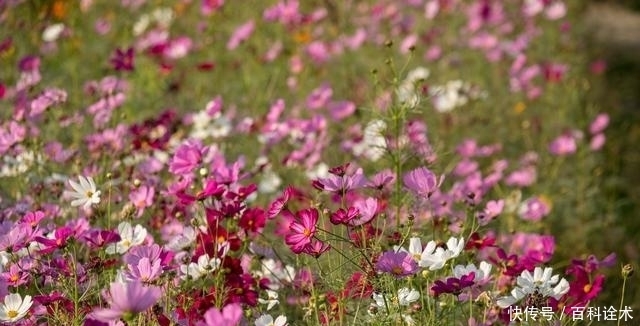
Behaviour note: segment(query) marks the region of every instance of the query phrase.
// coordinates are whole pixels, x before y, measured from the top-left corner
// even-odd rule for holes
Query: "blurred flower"
[[[589,132],[593,135],[601,133],[606,129],[609,123],[609,115],[606,113],[601,113],[593,120],[589,127]]]
[[[69,196],[75,199],[71,203],[72,206],[82,206],[86,209],[90,207],[92,204],[96,204],[100,203],[100,197],[101,191],[97,190],[96,185],[92,177],[79,176],[78,178],[80,183],[77,183],[73,180],[69,180],[69,184],[70,184],[74,191],[65,191],[64,193]]]
[[[551,209],[551,205],[549,200],[542,196],[537,197],[533,197],[526,200],[521,204],[518,213],[521,218],[525,220],[538,221],[549,214]]]
[[[125,50],[120,48],[116,48],[115,52],[110,61],[116,71],[134,71],[134,59],[135,53],[133,47],[130,47]]]
[[[218,326],[222,325],[231,326],[235,326],[239,325],[242,319],[243,313],[242,307],[237,303],[230,303],[223,308],[219,309],[215,307],[210,308],[204,315],[204,322],[199,322],[196,326]]]
[[[20,294],[16,293],[5,295],[4,300],[4,304],[0,304],[0,320],[4,322],[13,323],[25,317],[32,305],[33,304],[31,296],[27,295],[23,299]]]
[[[227,44],[227,50],[233,50],[239,46],[243,42],[249,38],[253,32],[255,28],[255,23],[253,20],[249,20],[249,21],[242,25],[237,28],[233,33]]]
[[[65,29],[65,25],[61,23],[56,23],[58,24],[53,24],[48,26],[43,32],[42,37],[43,41],[48,42],[53,42],[57,40]]]
[[[357,156],[362,156],[373,162],[377,161],[386,153],[387,143],[383,133],[386,130],[387,126],[385,122],[381,120],[373,120],[368,123],[363,133],[363,138],[361,142],[353,146],[353,153]]]
[[[273,316],[265,314],[261,316],[255,321],[255,326],[284,326],[288,325],[286,316],[282,315],[278,316],[274,321]]]
[[[271,310],[275,305],[279,303],[278,297],[278,293],[275,291],[268,289],[264,291],[267,293],[267,299],[258,298],[258,303],[263,304],[267,305],[267,311]]]
[[[403,181],[404,185],[416,195],[422,197],[428,198],[441,185],[444,180],[444,177],[437,178],[435,174],[425,167],[421,167],[411,171],[407,173],[403,176]]]
[[[146,286],[139,282],[133,282],[123,283],[115,282],[110,284],[109,294],[107,301],[111,308],[99,308],[94,310],[89,316],[89,318],[108,323],[123,318],[132,318],[137,314],[146,310],[155,304],[159,300],[162,295],[162,291],[159,287],[153,286]]]
[[[549,150],[552,154],[560,156],[569,155],[575,153],[577,149],[576,139],[570,134],[563,134],[551,142],[549,146]]]

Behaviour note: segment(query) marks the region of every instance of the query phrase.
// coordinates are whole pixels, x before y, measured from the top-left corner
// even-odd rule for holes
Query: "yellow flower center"
[[[17,282],[19,278],[18,275],[14,275],[16,274],[12,275],[11,276],[9,279],[11,282]]]
[[[6,313],[9,318],[16,318],[14,317],[18,316],[18,312],[14,310],[10,310]]]
[[[305,228],[303,232],[303,233],[305,236],[306,237],[310,237],[312,232],[311,231],[310,229]]]
[[[590,292],[592,288],[592,285],[591,284],[587,284],[583,287],[583,291],[586,293]]]
[[[399,275],[403,274],[403,270],[402,267],[398,266],[394,266],[392,269],[392,273],[395,275]]]
[[[90,198],[94,193],[91,191],[87,191],[86,194],[86,196]]]
[[[131,242],[128,240],[123,240],[122,245],[124,247],[129,247],[131,246]]]

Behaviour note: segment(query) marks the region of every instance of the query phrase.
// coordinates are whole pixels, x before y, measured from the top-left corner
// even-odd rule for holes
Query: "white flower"
[[[283,326],[287,325],[287,320],[286,316],[282,315],[278,316],[274,321],[272,316],[270,315],[265,314],[261,316],[255,321],[255,326]]]
[[[183,274],[182,278],[185,279],[189,276],[195,280],[202,276],[212,272],[218,269],[221,264],[221,260],[218,257],[210,258],[208,254],[204,254],[199,257],[197,263],[193,262],[187,265],[181,265],[180,269]]]
[[[447,261],[458,256],[462,252],[465,243],[462,237],[459,239],[452,237],[446,242],[446,249],[437,246],[433,240],[428,243],[422,254],[419,262],[419,266],[427,268],[431,270],[438,270],[442,268]]]
[[[258,186],[258,191],[263,194],[268,194],[276,192],[279,188],[282,183],[282,179],[276,173],[269,169],[263,172],[260,182]]]
[[[53,42],[57,40],[60,36],[64,30],[65,28],[64,24],[60,23],[50,25],[43,31],[42,38],[45,42]]]
[[[126,252],[133,246],[139,245],[143,243],[147,235],[147,230],[140,225],[136,225],[134,229],[129,222],[121,222],[118,226],[118,233],[121,239],[118,243],[114,244],[110,244],[106,249],[107,254],[112,254],[116,253],[122,254]]]
[[[4,270],[4,269],[10,260],[11,256],[7,251],[0,251],[0,272],[1,274]]]
[[[275,291],[270,290],[266,290],[268,298],[266,299],[258,298],[258,302],[262,304],[266,304],[267,306],[267,311],[271,310],[275,305],[279,303],[278,297],[278,293]]]
[[[382,134],[386,129],[387,126],[385,122],[381,120],[373,120],[368,123],[364,131],[362,141],[353,147],[353,153],[358,156],[363,156],[372,161],[377,161],[385,154],[387,146],[387,142],[385,138]]]
[[[197,235],[195,230],[192,226],[188,226],[183,228],[182,233],[177,235],[170,240],[166,246],[169,249],[173,251],[179,251],[188,247],[195,242]]]
[[[387,306],[395,302],[399,306],[408,306],[419,299],[420,295],[418,291],[414,289],[405,288],[398,289],[397,296],[390,297],[380,293],[373,293],[372,297],[375,302],[375,305],[382,310],[386,312]]]
[[[86,209],[90,207],[93,204],[98,204],[100,201],[100,197],[101,191],[97,190],[96,185],[92,177],[79,176],[78,178],[80,183],[76,183],[74,180],[69,180],[69,184],[70,184],[74,191],[65,191],[64,193],[73,198],[75,198],[71,203],[72,206],[82,206]]]
[[[569,284],[563,277],[561,280],[557,274],[552,276],[553,268],[548,267],[543,270],[541,267],[535,267],[533,275],[527,270],[523,271],[516,281],[517,285],[512,291],[510,296],[501,297],[497,301],[498,306],[502,308],[506,308],[514,304],[529,295],[536,293],[545,297],[551,297],[558,299],[569,291]]]
[[[478,283],[479,282],[487,280],[490,276],[491,268],[492,270],[492,265],[484,261],[482,261],[479,268],[476,267],[475,264],[471,263],[465,266],[463,265],[455,265],[453,272],[455,278],[460,278],[471,273],[475,273],[474,282]]]
[[[24,301],[19,293],[13,293],[5,296],[4,300],[4,304],[0,304],[0,321],[13,323],[25,317],[33,303],[30,296],[26,294]]]
[[[283,266],[283,264],[273,259],[262,259],[262,266],[261,271],[256,273],[260,277],[269,279],[269,285],[270,289],[275,291],[279,290],[283,282],[288,283],[292,283],[296,274],[294,267],[287,265]]]
[[[409,239],[409,249],[407,250],[404,248],[397,246],[393,248],[398,252],[406,252],[410,254],[413,259],[418,263],[421,259],[422,253],[423,251],[421,242],[420,238],[416,237],[413,237]],[[435,241],[434,244],[435,246]]]
[[[313,168],[308,170],[307,169],[306,175],[309,180],[313,180],[321,178],[327,178],[329,175],[329,167],[326,163],[322,162],[321,162]]]
[[[402,288],[398,290],[398,301],[399,305],[403,306],[407,306],[416,301],[420,298],[420,296],[419,292],[413,289],[406,288]]]

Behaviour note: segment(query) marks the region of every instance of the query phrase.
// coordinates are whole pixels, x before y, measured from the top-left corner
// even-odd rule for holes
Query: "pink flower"
[[[223,0],[202,0],[200,10],[202,15],[208,16],[223,6],[225,1]]]
[[[606,141],[606,137],[603,133],[599,133],[599,134],[594,135],[590,142],[590,149],[593,151],[597,151],[601,149],[604,145]]]
[[[346,173],[342,175],[337,175],[333,174],[326,178],[320,178],[314,182],[314,186],[319,189],[340,194],[342,194],[345,192],[362,187],[367,183],[363,174],[363,170],[359,167],[353,175],[347,175]]]
[[[199,141],[191,140],[180,145],[170,163],[169,168],[169,172],[180,175],[191,174],[203,161],[204,156],[206,156],[208,152],[208,148],[203,146]]]
[[[605,130],[609,123],[609,115],[606,113],[601,113],[596,117],[590,125],[589,130],[589,132],[593,135],[601,133]]]
[[[223,308],[219,309],[215,307],[210,308],[204,315],[204,322],[199,322],[196,326],[218,326],[222,325],[229,326],[236,326],[240,324],[243,315],[243,311],[239,303],[232,303],[227,305]]]
[[[353,207],[358,210],[359,214],[354,218],[348,220],[347,224],[351,226],[359,226],[365,224],[369,222],[374,218],[378,208],[378,201],[374,198],[370,197],[366,199],[361,199],[354,202]]]
[[[387,251],[382,254],[377,263],[376,267],[379,271],[391,274],[397,278],[405,277],[416,273],[418,269],[418,265],[411,255],[411,254],[405,251],[401,251],[397,252],[393,251]]]
[[[236,48],[243,42],[249,38],[253,32],[255,28],[255,24],[253,20],[251,20],[237,28],[232,35],[227,44],[227,49],[232,50]]]
[[[575,153],[577,149],[576,141],[574,137],[568,134],[565,134],[560,136],[551,142],[549,146],[549,150],[552,154],[556,155],[561,156],[569,155]]]
[[[538,221],[549,214],[551,209],[550,203],[543,197],[532,197],[523,203],[519,210],[519,214],[522,219],[533,221]]]
[[[296,215],[298,219],[290,224],[289,228],[290,232],[286,235],[285,240],[286,244],[290,247],[293,252],[297,254],[303,252],[306,246],[311,243],[311,239],[315,236],[316,230],[316,226],[318,219],[318,211],[313,208],[301,210]]]
[[[417,196],[430,197],[433,192],[438,189],[444,180],[443,176],[438,179],[435,174],[425,167],[421,167],[411,171],[407,173],[403,176],[403,180],[405,187],[414,192]]]
[[[116,282],[110,284],[108,302],[111,308],[100,308],[95,310],[90,314],[90,318],[95,319],[99,321],[106,322],[116,321],[126,315],[136,314],[145,311],[156,303],[162,295],[162,291],[159,287],[153,286],[145,286],[139,282],[120,283]]]
[[[137,189],[133,191],[129,194],[129,199],[138,210],[138,218],[144,213],[145,208],[151,206],[153,202],[153,200],[155,193],[155,188],[152,186],[142,186]]]

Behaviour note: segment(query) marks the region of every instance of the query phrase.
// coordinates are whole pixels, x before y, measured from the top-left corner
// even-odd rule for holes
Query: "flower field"
[[[609,109],[596,100],[608,62],[592,58],[582,41],[580,15],[586,4],[563,0],[165,0],[74,0],[0,0],[0,321],[0,325],[470,325],[637,325],[640,319],[634,259],[638,260],[637,223],[615,173],[616,152],[608,149],[621,134]]]

